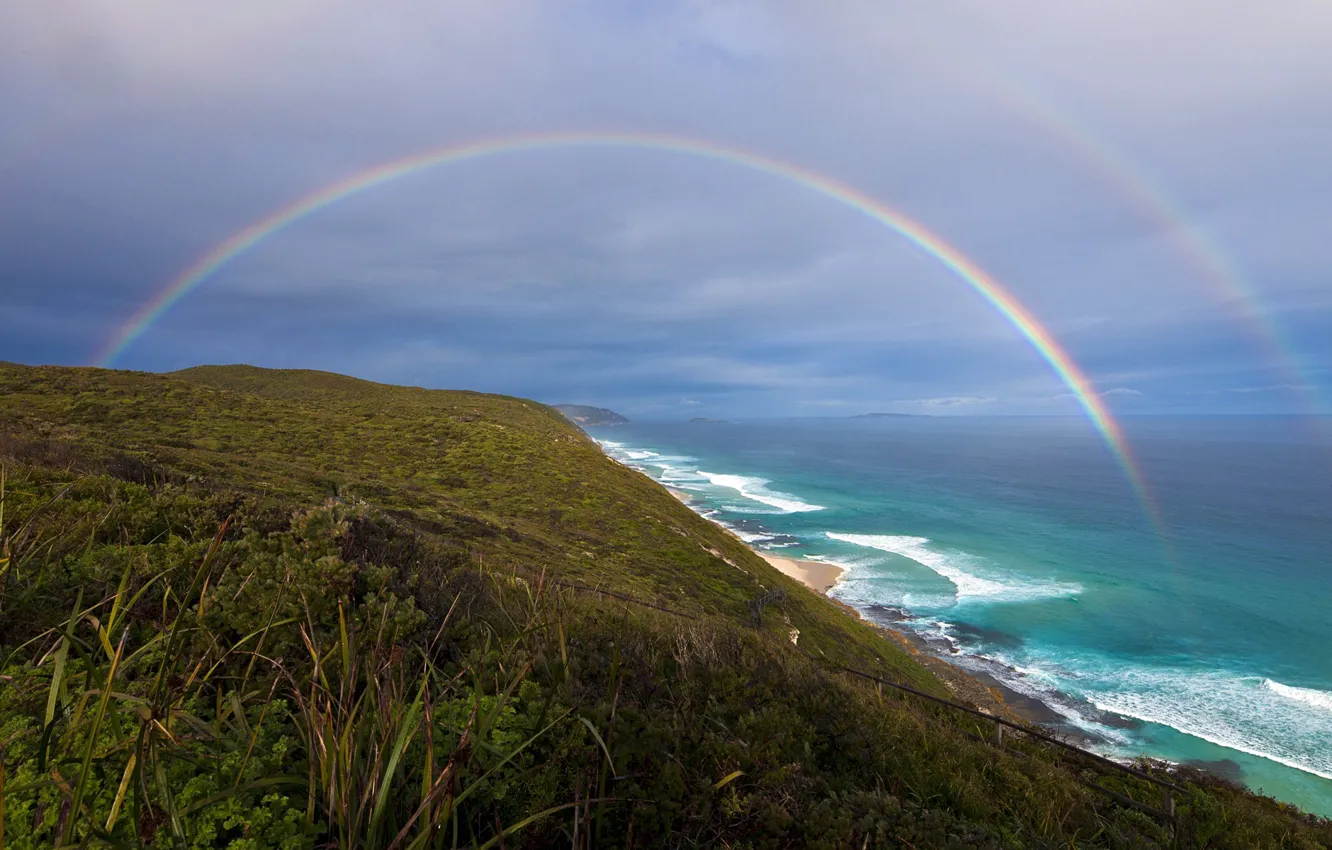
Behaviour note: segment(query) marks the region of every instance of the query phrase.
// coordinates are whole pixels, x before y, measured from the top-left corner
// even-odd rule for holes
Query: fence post
[[[1003,741],[1003,725],[996,720],[994,724],[994,745],[1001,748],[1004,746]]]

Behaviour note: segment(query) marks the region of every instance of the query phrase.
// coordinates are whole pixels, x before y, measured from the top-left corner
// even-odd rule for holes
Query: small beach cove
[[[990,713],[1010,719],[1041,725],[1051,724],[1060,719],[1060,715],[1044,703],[1013,690],[992,676],[976,675],[949,662],[939,653],[939,649],[913,631],[895,628],[877,618],[867,618],[862,611],[827,594],[847,572],[841,567],[831,563],[790,557],[770,552],[746,543],[750,550],[784,575],[801,583],[822,596],[831,604],[836,605],[869,624],[890,640],[909,651],[952,691],[960,699]],[[694,497],[682,490],[667,486],[668,491],[679,500],[705,516]],[[745,542],[733,529],[713,518],[707,517],[729,533]]]

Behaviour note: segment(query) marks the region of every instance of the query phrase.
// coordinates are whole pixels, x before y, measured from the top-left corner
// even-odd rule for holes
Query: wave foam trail
[[[1311,689],[1293,688],[1263,678],[1216,671],[1196,671],[1131,667],[1104,671],[1100,687],[1111,686],[1112,690],[1094,690],[1085,694],[1097,708],[1169,727],[1218,745],[1263,758],[1332,780],[1332,716],[1321,701],[1332,700],[1332,695]]]
[[[789,494],[779,493],[766,490],[763,486],[770,482],[766,479],[747,476],[713,473],[699,470],[698,474],[704,476],[713,486],[734,490],[747,499],[774,507],[785,513],[791,513],[824,510],[823,506],[806,503]]]
[[[1332,693],[1315,689],[1290,686],[1270,679],[1264,679],[1263,684],[1269,690],[1279,695],[1314,707],[1332,711]]]
[[[755,533],[746,531],[732,526],[726,525],[725,527],[738,537],[744,542],[750,544],[768,540],[772,537],[770,534]]]
[[[829,539],[900,555],[924,566],[950,581],[955,586],[957,598],[1024,599],[1073,595],[1081,592],[1081,586],[1052,583],[1036,584],[1018,582],[1006,583],[981,577],[960,568],[955,562],[966,555],[942,553],[928,548],[929,538],[908,536],[849,534],[824,532]]]

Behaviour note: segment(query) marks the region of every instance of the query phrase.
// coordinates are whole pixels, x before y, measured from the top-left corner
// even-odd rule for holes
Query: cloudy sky
[[[1327,411],[1332,379],[1332,7],[1324,0],[914,2],[742,0],[384,0],[234,0],[206,5],[163,0],[47,0],[0,4],[0,360],[89,365],[144,304],[212,247],[298,198],[378,165],[432,149],[545,133],[653,133],[733,148],[790,163],[878,199],[932,231],[1003,283],[1053,335],[1118,413]],[[485,390],[608,406],[647,420],[713,415],[843,415],[873,410],[946,414],[1074,413],[1070,391],[1020,332],[940,263],[873,219],[795,181],[675,150],[550,145],[429,168],[352,195],[273,233],[220,268],[116,356],[116,367],[162,371],[208,362],[320,368],[391,382]]]

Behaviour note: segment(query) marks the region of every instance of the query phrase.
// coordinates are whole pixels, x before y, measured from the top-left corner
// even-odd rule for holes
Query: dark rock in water
[[[1138,719],[1124,716],[1107,711],[1097,711],[1093,717],[1096,722],[1111,728],[1130,730],[1138,730],[1144,727],[1144,723]]]
[[[754,534],[769,535],[769,531],[759,522],[755,520],[746,518],[741,518],[731,523],[733,528],[747,533]]]
[[[1010,649],[1017,649],[1023,645],[1023,641],[1019,636],[991,627],[979,626],[964,622],[953,622],[953,632],[955,636],[969,643],[981,642]]]
[[[951,622],[947,638],[935,632],[922,632],[908,626],[916,617],[908,610],[896,606],[870,605],[862,609],[863,615],[869,620],[896,630],[921,651],[959,667],[985,686],[998,690],[1009,707],[1029,721],[1045,727],[1078,746],[1093,747],[1109,743],[1109,738],[1071,723],[1066,711],[1109,728],[1120,729],[1137,729],[1143,725],[1141,721],[1100,710],[1084,699],[1053,690],[1035,696],[1016,689],[1016,680],[1025,679],[1025,674],[988,656],[969,654],[964,651],[970,645],[989,644],[1015,648],[1022,646],[1022,638],[1000,630],[964,622]]]
[[[899,623],[911,619],[911,614],[907,610],[897,607],[874,604],[866,607],[865,612],[878,622],[887,623]]]
[[[980,682],[1001,692],[1005,702],[1019,714],[1030,721],[1046,727],[1062,727],[1066,722],[1065,718],[1042,701],[1013,689],[994,676],[981,671],[968,669],[969,673]]]
[[[1242,784],[1243,778],[1243,772],[1241,766],[1232,759],[1220,759],[1218,760],[1186,760],[1183,764],[1236,784]]]

